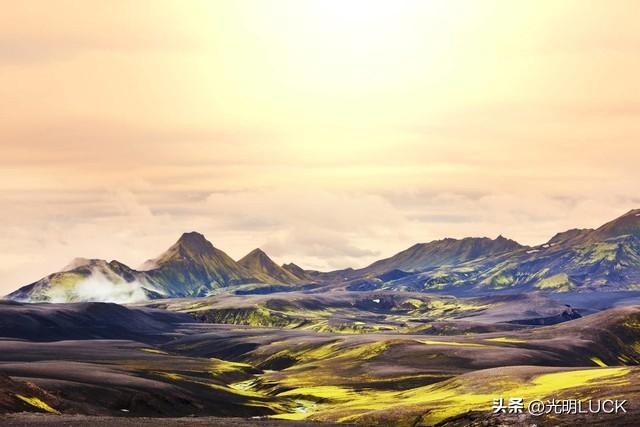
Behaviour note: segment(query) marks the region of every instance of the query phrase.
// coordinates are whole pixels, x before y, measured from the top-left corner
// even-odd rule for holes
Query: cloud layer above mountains
[[[583,2],[509,4],[504,2],[368,2],[368,9],[344,9],[338,1],[182,1],[158,0],[150,7],[143,2],[122,2],[106,6],[100,2],[17,2],[4,6],[0,19],[0,291],[6,292],[61,268],[76,256],[117,259],[134,267],[168,247],[184,231],[197,230],[237,259],[259,245],[279,262],[293,261],[307,268],[359,267],[417,242],[446,237],[506,235],[523,243],[540,243],[564,228],[596,226],[639,205],[640,113],[640,60],[636,52],[640,39],[632,1],[584,6]]]

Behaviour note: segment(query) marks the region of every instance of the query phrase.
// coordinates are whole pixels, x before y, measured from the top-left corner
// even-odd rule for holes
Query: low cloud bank
[[[48,295],[50,298],[50,302],[59,303],[81,301],[123,303],[131,303],[143,301],[148,299],[140,283],[136,281],[115,283],[109,280],[105,275],[98,271],[94,271],[91,276],[74,285],[73,287],[64,289],[59,287],[54,287],[49,290]]]

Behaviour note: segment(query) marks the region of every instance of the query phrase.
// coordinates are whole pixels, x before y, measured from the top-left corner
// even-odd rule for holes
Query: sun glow
[[[185,228],[205,232],[236,256],[248,252],[260,240],[279,248],[282,259],[320,270],[360,265],[376,260],[371,249],[382,248],[389,255],[419,240],[505,233],[522,243],[537,244],[564,228],[599,224],[632,206],[640,175],[638,160],[640,71],[639,38],[633,7],[625,2],[538,1],[460,0],[148,0],[116,2],[60,0],[56,2],[4,2],[0,19],[0,91],[1,191],[5,201],[1,212],[3,256],[0,277],[6,288],[40,278],[81,254],[99,258],[120,254],[123,262],[134,263]],[[308,230],[309,215],[318,212],[314,229]],[[86,235],[101,236],[101,241],[87,242]]]
[[[416,67],[416,62],[402,62],[410,58],[431,61],[436,60],[441,49],[447,45],[454,28],[455,9],[446,3],[410,1],[401,2],[356,0],[352,1],[332,1],[308,2],[301,14],[300,25],[317,29],[312,33],[308,33],[310,37],[291,41],[297,44],[305,45],[310,41],[317,50],[326,54],[327,66],[340,65],[344,68],[359,70],[359,80],[371,75],[376,75],[386,78],[403,75],[402,71]]]
[[[237,34],[236,50],[226,57],[237,58],[237,51],[245,47],[256,56],[241,58],[246,61],[266,60],[274,66],[283,80],[296,83],[301,91],[317,93],[340,90],[364,90],[379,92],[389,89],[389,84],[425,81],[425,66],[434,65],[444,59],[442,55],[449,55],[457,42],[466,33],[475,5],[464,2],[359,0],[291,0],[271,2],[233,3],[225,10],[232,22],[243,21],[242,34]],[[223,37],[229,39],[240,27],[225,28],[219,9],[209,15],[223,25],[209,26],[202,29],[215,41]]]
[[[287,130],[280,140],[288,153],[303,161],[322,162],[334,160],[337,152],[358,158],[365,153],[377,153],[403,141],[380,130],[373,136],[368,130],[372,121],[392,129],[432,108],[424,99],[441,101],[455,98],[458,91],[469,97],[469,83],[478,73],[465,78],[465,82],[454,88],[443,86],[442,82],[459,76],[467,53],[459,47],[478,18],[477,5],[465,2],[355,0],[348,1],[330,0],[285,1],[228,3],[223,15],[218,7],[208,16],[217,24],[198,27],[217,49],[197,67],[215,71],[223,80],[233,83],[234,93],[220,92],[220,79],[205,78],[193,80],[213,98],[225,97],[225,116],[237,115],[244,124],[250,115],[257,121],[269,120],[269,125]],[[305,134],[304,143],[295,135]],[[248,97],[253,101],[249,106],[245,101]],[[220,76],[230,69],[232,74]],[[235,25],[226,27],[227,21]]]

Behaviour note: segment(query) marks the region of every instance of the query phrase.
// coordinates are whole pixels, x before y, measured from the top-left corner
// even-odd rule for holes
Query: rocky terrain
[[[640,211],[634,210],[595,230],[571,230],[560,233],[543,245],[528,248],[506,238],[447,239],[417,245],[365,268],[325,272],[305,270],[293,263],[279,266],[260,248],[235,261],[196,232],[186,233],[162,254],[135,270],[117,261],[76,259],[63,269],[17,290],[0,303],[0,411],[5,425],[175,425],[188,416],[190,425],[312,425],[351,424],[371,426],[494,425],[639,425],[640,380]],[[495,397],[532,399],[627,399],[626,414],[494,414],[490,408]]]
[[[229,289],[239,294],[264,294],[315,289],[321,292],[335,289],[358,292],[379,290],[442,293],[459,296],[473,296],[530,292],[555,293],[622,292],[640,290],[640,210],[634,210],[596,229],[576,229],[558,233],[545,243],[534,247],[523,246],[514,241],[501,236],[495,239],[483,238],[447,239],[417,244],[391,257],[377,261],[364,268],[322,272],[306,270],[292,263],[279,266],[262,250],[256,249],[237,261],[216,247],[201,234],[193,232],[183,234],[177,242],[159,256],[146,262],[137,270],[115,261],[76,259],[63,269],[15,291],[6,297],[18,301],[78,302],[83,301],[107,301],[129,303],[152,299],[210,296]]]

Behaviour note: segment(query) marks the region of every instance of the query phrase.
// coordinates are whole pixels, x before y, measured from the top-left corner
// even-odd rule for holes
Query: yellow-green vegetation
[[[70,301],[75,301],[77,298],[75,294],[75,286],[87,278],[83,275],[75,272],[61,272],[54,275],[51,279],[50,287],[40,296],[35,296],[37,300],[43,300],[47,301],[53,298],[59,299],[64,298]]]
[[[430,317],[432,317],[441,320],[445,320],[450,319],[463,312],[484,310],[489,307],[489,305],[477,304],[476,305],[465,302],[455,299],[457,300],[431,300],[425,305],[428,310],[424,313]]]
[[[321,402],[331,402],[331,404],[342,402],[347,402],[356,398],[361,393],[345,387],[331,386],[310,386],[306,387],[300,387],[287,391],[278,394],[279,397],[287,398],[288,397],[293,398],[297,405],[294,407],[293,412],[283,413],[272,416],[272,418],[292,420],[301,420],[307,418],[320,408],[322,408]]]
[[[211,382],[198,376],[192,376],[163,371],[158,371],[154,373],[166,379],[174,381],[180,381],[194,384],[246,399],[243,403],[248,406],[253,406],[269,408],[275,412],[283,413],[287,413],[293,410],[293,403],[284,401],[274,401],[272,397],[267,396],[262,392],[254,390],[256,383],[256,378],[229,384]]]
[[[535,286],[536,288],[546,290],[554,290],[557,292],[566,292],[574,288],[574,287],[566,273],[560,273],[541,280]]]
[[[514,284],[515,281],[513,275],[503,273],[499,273],[488,278],[482,281],[481,284],[496,289],[500,289],[508,287]]]
[[[325,400],[335,402],[344,401],[348,401],[355,398],[357,393],[353,390],[345,387],[331,386],[311,386],[307,387],[302,387],[280,393],[278,395],[283,397],[290,396],[308,396],[316,398],[318,400]]]
[[[49,405],[40,399],[36,397],[28,397],[18,394],[14,395],[19,399],[34,407],[49,413],[60,415],[61,412],[53,408]]]
[[[497,337],[493,338],[489,338],[484,340],[489,341],[501,343],[514,343],[514,344],[527,342],[527,340],[514,338],[502,337]]]
[[[590,265],[595,264],[601,261],[615,261],[619,244],[615,243],[600,242],[594,243],[584,247],[578,248],[577,251],[582,258],[577,262],[582,265]]]
[[[305,419],[308,415],[316,410],[317,406],[315,402],[309,400],[299,399],[295,399],[294,401],[296,405],[291,413],[286,413],[278,414],[271,417],[273,418],[289,420],[300,420]]]
[[[383,342],[374,342],[362,345],[347,349],[341,352],[338,357],[341,358],[350,358],[362,361],[365,360],[369,360],[374,358],[385,351],[389,348],[390,344],[387,342],[381,341]]]
[[[360,361],[371,360],[388,349],[393,344],[385,341],[372,342],[361,344],[355,346],[347,347],[344,340],[335,340],[316,346],[302,345],[298,348],[282,350],[270,356],[269,359],[276,359],[285,357],[297,360],[300,364],[320,360],[326,362],[332,360],[337,360],[344,361],[349,360]]]
[[[253,303],[250,296],[232,307],[225,303],[211,301],[174,306],[173,310],[189,313],[213,323],[245,325],[259,327],[299,329],[325,333],[359,334],[389,331],[409,333],[416,325],[416,318],[422,323],[427,320],[450,320],[466,316],[473,312],[485,310],[492,305],[454,298],[428,296],[422,297],[410,296],[405,299],[395,300],[393,306],[387,308],[388,312],[379,312],[369,313],[357,307],[355,303],[352,307],[342,305],[337,307],[325,306],[320,300],[315,308],[309,308],[296,300],[287,301],[259,298]]]
[[[490,345],[478,343],[470,342],[462,342],[450,341],[442,340],[444,341],[430,340],[416,340],[417,342],[428,345],[456,346],[473,347],[490,347]]]
[[[237,362],[227,361],[222,359],[210,358],[211,364],[209,371],[211,374],[216,375],[232,372],[242,371],[252,367],[253,366],[248,364]]]
[[[139,350],[149,353],[158,354],[167,355],[170,354],[166,352],[158,349],[150,348],[142,348]]]
[[[281,396],[305,396],[318,401],[316,412],[278,415],[282,418],[294,416],[298,419],[310,417],[315,420],[329,420],[341,422],[356,422],[365,414],[388,409],[398,413],[404,410],[425,413],[419,425],[433,425],[452,417],[461,415],[471,411],[488,411],[495,396],[516,396],[525,398],[525,401],[553,396],[557,398],[562,391],[585,387],[596,387],[621,385],[627,382],[628,368],[596,368],[556,372],[534,376],[528,382],[516,376],[505,375],[489,379],[480,377],[458,378],[440,383],[399,392],[395,391],[362,390],[356,391],[343,387],[303,387],[283,392]]]
[[[229,387],[235,390],[244,392],[245,391],[250,391],[254,388],[256,384],[256,380],[255,379],[251,379],[249,380],[243,381],[235,383],[229,384]]]
[[[608,365],[603,362],[600,358],[596,357],[592,357],[590,360],[594,362],[596,364],[601,367],[607,367]]]
[[[408,299],[404,301],[404,304],[412,306],[415,310],[416,309],[423,307],[426,304],[425,301],[415,298],[408,298]]]
[[[181,375],[176,373],[166,372],[155,372],[159,375],[165,378],[175,381],[180,381],[184,379],[185,378]]]
[[[517,263],[511,262],[504,262],[493,267],[483,274],[485,277],[480,283],[480,285],[496,289],[502,289],[511,286],[516,282],[513,273],[518,267]]]
[[[448,403],[437,410],[431,411],[422,420],[423,425],[429,425],[440,422],[448,418],[474,410],[480,411],[489,409],[492,399],[497,395],[524,397],[525,401],[552,395],[557,398],[556,393],[569,389],[591,385],[600,386],[605,382],[609,384],[619,382],[628,372],[627,368],[610,368],[605,370],[581,370],[560,372],[540,375],[534,378],[528,383],[506,382],[502,384],[498,383],[496,392],[487,394],[476,394],[472,392],[457,394],[457,391],[450,395],[451,390],[435,393],[429,397],[431,402],[435,400],[443,401]],[[591,383],[597,379],[599,383]]]

